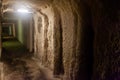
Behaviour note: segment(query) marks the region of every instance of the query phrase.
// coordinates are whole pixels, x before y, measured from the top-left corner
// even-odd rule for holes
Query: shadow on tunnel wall
[[[76,75],[74,80],[92,80],[93,71],[94,57],[93,58],[94,54],[94,32],[92,18],[92,13],[90,7],[88,5],[84,4],[84,6],[82,16],[82,22],[79,23],[82,23],[80,31],[77,32],[80,32],[80,36],[78,37],[80,41],[80,42],[77,43],[79,44],[77,56],[76,58],[78,58],[78,63],[77,61],[78,65],[78,71],[74,74]],[[74,14],[75,16],[77,15],[75,14]],[[77,22],[76,20],[75,22]]]

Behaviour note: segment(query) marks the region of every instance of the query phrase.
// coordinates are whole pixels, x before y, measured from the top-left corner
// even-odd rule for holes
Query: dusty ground
[[[0,80],[58,80],[60,79],[53,78],[53,76],[51,72],[46,69],[42,67],[39,66],[41,65],[36,65],[38,64],[34,61],[36,60],[33,60],[33,56],[31,52],[30,54],[21,44],[20,46],[20,43],[15,40],[10,40],[12,41],[5,41],[3,44],[3,50],[0,66],[1,67],[0,70],[1,79]]]

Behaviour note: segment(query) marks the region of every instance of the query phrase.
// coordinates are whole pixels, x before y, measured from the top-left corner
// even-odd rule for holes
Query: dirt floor
[[[40,67],[33,58],[33,54],[28,52],[26,48],[19,42],[15,39],[11,39],[13,40],[5,40],[3,43],[3,47],[2,56],[0,64],[0,68],[1,66],[0,71],[1,78],[0,80],[60,80],[62,79],[53,78],[52,72],[51,72],[48,70],[42,67]]]

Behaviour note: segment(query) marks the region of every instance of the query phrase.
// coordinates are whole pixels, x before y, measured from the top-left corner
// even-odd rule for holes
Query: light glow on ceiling
[[[18,9],[17,12],[26,13],[31,13],[26,9]]]

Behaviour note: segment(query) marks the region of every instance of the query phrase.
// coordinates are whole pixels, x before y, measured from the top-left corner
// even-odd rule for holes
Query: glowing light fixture
[[[17,12],[26,13],[31,13],[26,9],[18,9]]]

